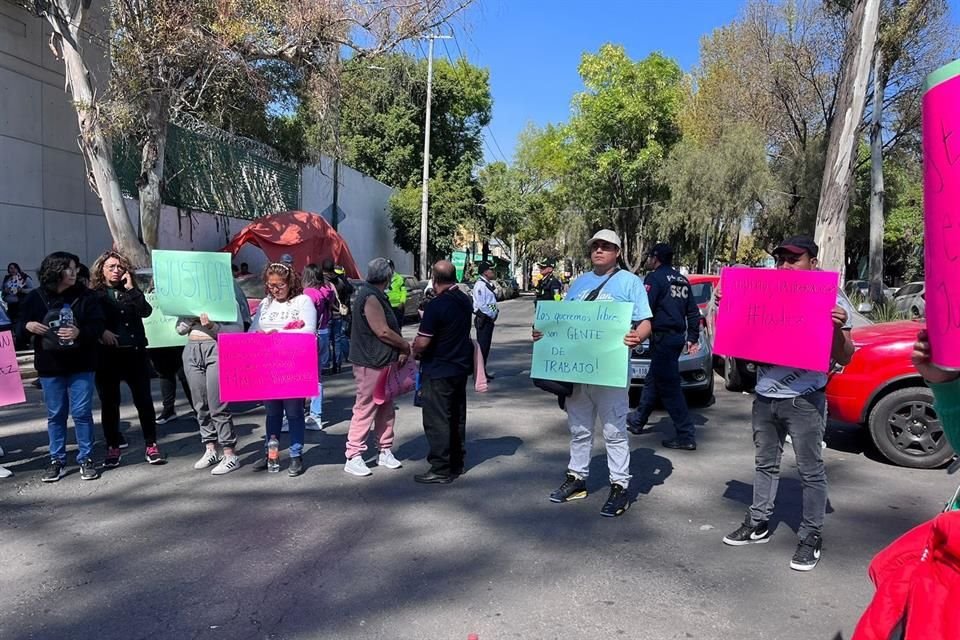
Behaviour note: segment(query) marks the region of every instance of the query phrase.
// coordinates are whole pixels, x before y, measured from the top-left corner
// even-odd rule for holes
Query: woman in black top
[[[143,320],[151,315],[152,308],[135,284],[131,263],[121,254],[110,249],[97,258],[92,269],[91,286],[101,303],[105,318],[105,329],[102,334],[99,363],[96,375],[96,386],[101,403],[101,417],[107,449],[104,467],[118,467],[121,460],[121,434],[119,429],[120,409],[120,382],[125,381],[130,389],[137,411],[144,439],[146,461],[151,464],[163,464],[166,460],[161,456],[157,443],[156,417],[150,385],[150,368],[146,349],[147,343]]]
[[[73,415],[78,447],[77,459],[83,480],[93,480],[99,476],[91,456],[95,439],[92,408],[98,341],[104,330],[104,320],[101,305],[87,288],[78,285],[76,279],[79,257],[66,252],[54,252],[43,260],[39,273],[40,287],[30,292],[21,304],[21,315],[17,330],[22,337],[31,339],[35,351],[34,365],[39,375],[48,417],[48,431],[51,462],[42,478],[43,482],[55,482],[65,475],[67,423],[68,413]],[[74,315],[72,323],[61,323],[67,313]]]

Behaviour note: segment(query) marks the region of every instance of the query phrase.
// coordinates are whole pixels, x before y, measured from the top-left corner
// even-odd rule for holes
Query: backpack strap
[[[589,293],[584,299],[584,301],[595,301],[598,296],[603,288],[610,280],[614,276],[620,271],[619,266],[596,288]]]

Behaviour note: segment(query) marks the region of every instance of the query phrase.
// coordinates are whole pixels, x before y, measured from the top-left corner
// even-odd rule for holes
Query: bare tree
[[[880,0],[854,0],[850,17],[850,28],[846,39],[836,101],[836,115],[829,128],[830,132],[817,216],[816,239],[820,247],[820,263],[824,268],[839,271],[842,279],[845,268],[845,241],[850,188],[854,169],[859,129],[862,121],[878,29]]]
[[[270,74],[279,64],[296,83],[301,96],[312,101],[320,112],[336,91],[340,49],[347,48],[356,56],[373,56],[440,25],[467,6],[472,0],[266,0],[250,3],[227,0],[113,0],[110,4],[111,25],[103,37],[110,42],[110,78],[105,91],[96,91],[91,80],[90,64],[79,41],[92,0],[22,0],[23,5],[48,21],[55,30],[52,45],[65,64],[67,89],[76,108],[80,127],[79,144],[87,165],[91,186],[100,198],[115,245],[138,264],[149,264],[149,250],[156,248],[162,201],[167,125],[179,112],[196,112],[219,87],[266,107],[276,87]],[[142,244],[127,216],[112,156],[112,141],[118,135],[134,141],[139,152],[140,166],[138,181]]]

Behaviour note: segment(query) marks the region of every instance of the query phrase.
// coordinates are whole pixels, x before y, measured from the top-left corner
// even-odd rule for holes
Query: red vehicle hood
[[[870,325],[854,328],[851,333],[852,338],[857,347],[868,347],[880,344],[891,345],[908,340],[911,346],[916,339],[918,332],[926,326],[922,322],[910,321],[897,321]]]

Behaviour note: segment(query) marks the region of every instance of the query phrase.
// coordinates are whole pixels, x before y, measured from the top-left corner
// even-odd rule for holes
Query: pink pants
[[[391,448],[394,438],[395,411],[393,402],[389,401],[381,405],[376,405],[373,398],[375,389],[381,370],[353,365],[352,369],[356,385],[356,398],[346,443],[346,459],[351,459],[367,450],[366,442],[372,422],[380,451]]]

